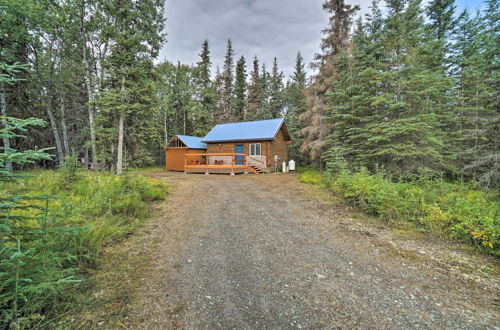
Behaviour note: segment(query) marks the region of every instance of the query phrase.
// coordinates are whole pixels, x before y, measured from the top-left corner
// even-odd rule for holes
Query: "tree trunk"
[[[61,165],[64,159],[63,150],[57,126],[57,122],[53,112],[51,108],[52,106],[50,98],[50,96],[42,91],[42,97],[44,98],[44,102],[46,109],[47,114],[48,114],[52,132],[53,133],[56,145],[56,150],[58,158],[58,162],[60,166]]]
[[[183,134],[186,135],[186,126],[187,116],[185,106],[183,109]]]
[[[7,126],[7,114],[6,93],[3,81],[0,84],[0,104],[2,119],[2,126],[5,127]],[[5,136],[3,138],[4,152],[7,152],[10,148],[10,141],[9,137]],[[8,161],[5,162],[5,167],[6,167],[8,171],[12,172],[13,168],[12,166],[12,162]]]
[[[165,147],[167,146],[169,141],[168,140],[168,124],[167,120],[168,120],[166,111],[165,113],[164,111],[164,139]]]
[[[115,164],[114,159],[111,159],[110,164],[110,170],[113,174],[115,171]],[[110,149],[111,155],[115,154],[115,146],[114,142],[111,142],[110,145]]]
[[[118,175],[122,174],[123,164],[123,149],[124,131],[124,127],[125,113],[122,109],[120,112],[118,130],[118,134],[117,155],[116,172]],[[123,74],[122,79],[121,91],[122,93],[122,102],[125,102],[125,96],[124,98],[125,88],[125,77]]]
[[[87,57],[86,36],[84,29],[85,4],[85,0],[82,0],[81,6],[81,25],[80,27],[81,31],[82,45],[83,59],[85,67],[85,83],[87,91],[87,98],[88,104],[87,104],[89,120],[90,131],[91,147],[91,168],[94,169],[96,162],[96,138],[94,116],[94,110],[91,104],[93,100],[93,94],[91,78],[91,67],[89,61]]]
[[[125,115],[124,111],[121,111],[120,113],[118,131],[118,136],[117,155],[116,172],[118,175],[122,174],[123,164],[123,153],[124,123],[124,119]]]
[[[70,156],[71,152],[70,151],[68,138],[67,129],[65,118],[65,112],[64,93],[62,88],[61,86],[60,93],[60,102],[61,120],[62,134],[63,138],[63,142],[65,154],[66,156]]]

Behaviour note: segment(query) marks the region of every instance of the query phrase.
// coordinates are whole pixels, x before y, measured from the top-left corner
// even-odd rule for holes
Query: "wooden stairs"
[[[255,174],[261,174],[266,172],[267,171],[260,166],[253,164],[248,166],[249,171]]]
[[[256,157],[250,156],[248,156],[247,161],[247,167],[249,171],[255,174],[260,174],[269,172],[268,171],[268,170],[265,159],[260,159]]]

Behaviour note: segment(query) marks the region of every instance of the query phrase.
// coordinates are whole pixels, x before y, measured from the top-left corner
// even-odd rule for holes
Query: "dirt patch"
[[[499,325],[496,301],[499,285],[498,277],[494,274],[495,260],[466,250],[460,245],[412,234],[350,209],[325,191],[298,182],[294,175],[273,174],[269,175],[210,176],[152,171],[146,175],[162,178],[173,187],[172,193],[160,207],[156,217],[138,233],[124,243],[123,254],[141,262],[115,258],[116,265],[123,265],[123,271],[109,269],[110,280],[121,289],[92,298],[97,302],[115,297],[91,310],[80,326],[118,328],[291,328],[378,327],[401,328],[427,327],[454,328],[492,328]],[[105,291],[109,282],[98,279],[102,286],[96,292]],[[128,292],[124,297],[118,292]]]

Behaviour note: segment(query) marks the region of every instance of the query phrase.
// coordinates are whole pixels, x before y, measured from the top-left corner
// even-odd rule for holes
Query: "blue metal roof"
[[[202,140],[203,142],[208,143],[230,141],[264,140],[270,140],[274,138],[284,122],[283,118],[278,119],[264,120],[223,124],[219,124],[212,128],[212,129]]]
[[[183,135],[176,135],[188,148],[195,149],[207,149],[207,145],[206,144],[202,142],[202,138],[200,137],[189,136]]]

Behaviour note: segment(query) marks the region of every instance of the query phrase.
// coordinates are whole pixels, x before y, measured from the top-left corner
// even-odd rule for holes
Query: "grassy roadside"
[[[366,171],[355,173],[343,172],[335,175],[331,174],[323,174],[310,169],[304,171],[299,177],[299,181],[319,186],[334,193],[353,206],[379,218],[393,223],[409,225],[419,231],[466,242],[489,254],[500,255],[500,203],[498,199],[498,192],[486,192],[464,183],[451,183],[439,180],[424,179],[411,182],[394,182],[387,179],[381,174],[371,174]]]
[[[141,226],[151,215],[151,204],[164,198],[168,192],[168,188],[163,182],[134,173],[118,176],[105,172],[92,172],[69,168],[64,168],[58,171],[36,171],[25,173],[25,177],[13,183],[4,183],[0,188],[0,197],[5,198],[19,196],[20,205],[26,205],[4,216],[7,239],[2,242],[5,247],[12,249],[18,243],[20,253],[0,255],[0,278],[2,282],[0,301],[2,312],[0,326],[8,326],[20,328],[34,328],[51,326],[53,321],[68,310],[76,308],[75,298],[97,283],[93,277],[100,272],[103,266],[102,256],[104,251],[115,248],[118,242]],[[128,258],[117,254],[113,260],[108,260],[106,265],[111,264],[117,268],[126,266]]]

